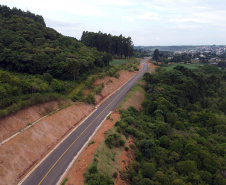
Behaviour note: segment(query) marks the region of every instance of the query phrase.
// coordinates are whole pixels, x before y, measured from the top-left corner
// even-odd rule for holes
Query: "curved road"
[[[92,114],[58,146],[25,180],[20,184],[25,185],[55,185],[63,174],[75,156],[76,156],[83,146],[89,139],[95,130],[100,124],[104,118],[108,115],[110,111],[114,110],[123,98],[144,74],[148,70],[148,65],[144,63],[146,61],[144,60],[140,63],[143,63],[143,67],[136,76],[131,79],[125,84],[113,95],[107,100]]]

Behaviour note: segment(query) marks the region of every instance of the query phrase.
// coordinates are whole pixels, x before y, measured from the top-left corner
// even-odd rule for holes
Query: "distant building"
[[[195,58],[192,60],[199,60],[199,58]]]

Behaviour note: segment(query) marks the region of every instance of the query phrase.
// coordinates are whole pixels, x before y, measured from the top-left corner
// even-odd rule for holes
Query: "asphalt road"
[[[98,126],[99,126],[103,119],[108,115],[110,111],[114,110],[124,97],[148,69],[148,65],[142,62],[146,61],[144,60],[140,63],[143,63],[143,67],[141,71],[135,76],[131,79],[119,90],[106,101],[91,115],[73,132],[44,160],[22,183],[22,185],[56,185],[60,178],[67,168],[70,163],[90,137]]]

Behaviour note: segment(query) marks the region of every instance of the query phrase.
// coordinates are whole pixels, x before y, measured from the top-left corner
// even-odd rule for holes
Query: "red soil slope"
[[[81,120],[94,110],[93,106],[87,105],[83,103],[78,103],[78,104],[70,106],[51,115],[46,117],[39,121],[33,126],[18,135],[4,144],[0,146],[0,184],[17,184],[21,178],[33,168],[43,157],[47,155],[50,150],[71,130],[78,125]],[[40,105],[22,110],[15,114],[0,120],[0,125],[1,141],[14,134],[31,122],[33,122],[43,116],[43,111],[50,107],[57,108],[57,103],[52,103],[51,105],[47,103],[46,105]],[[137,73],[135,72],[121,71],[119,79],[111,78],[112,82],[109,83],[109,77],[97,81],[96,84],[104,82],[105,84],[104,88],[100,96],[96,96],[96,102],[99,102],[116,90],[133,76]]]

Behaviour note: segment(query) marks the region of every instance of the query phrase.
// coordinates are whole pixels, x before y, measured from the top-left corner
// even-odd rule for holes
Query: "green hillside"
[[[46,27],[42,16],[33,14],[29,12],[24,12],[15,8],[11,9],[6,6],[0,6],[0,67],[10,71],[14,71],[32,74],[39,74],[48,73],[52,75],[53,77],[63,79],[72,79],[77,80],[79,76],[92,70],[97,67],[103,67],[108,66],[112,56],[109,54],[99,52],[93,48],[91,49],[79,42],[74,38],[67,37],[62,35],[53,29]]]
[[[43,17],[39,15],[36,15],[28,11],[26,12],[20,10],[16,8],[10,9],[9,7],[0,5],[0,95],[1,99],[0,104],[0,117],[13,113],[20,109],[31,105],[48,101],[57,100],[63,98],[67,98],[67,96],[79,83],[83,81],[91,74],[102,72],[109,70],[109,63],[113,56],[104,52],[100,52],[93,48],[89,48],[74,38],[64,36],[53,29],[46,27]]]
[[[221,185],[226,184],[225,174],[226,168],[226,136],[226,73],[220,70],[210,66],[213,70],[206,71],[205,67],[198,72],[195,72],[182,66],[178,66],[170,71],[160,68],[153,74],[146,73],[144,78],[147,83],[146,88],[146,97],[142,104],[143,110],[139,112],[132,107],[127,111],[122,112],[121,120],[116,124],[118,131],[128,137],[129,135],[134,138],[137,148],[135,160],[121,173],[121,177],[125,180],[129,181],[132,185],[160,184],[164,185],[207,184]]]

